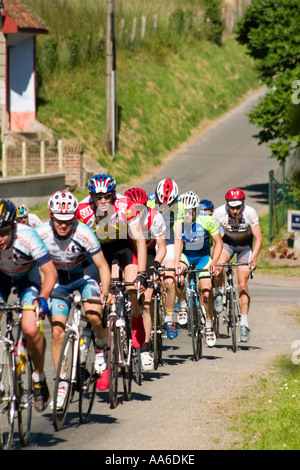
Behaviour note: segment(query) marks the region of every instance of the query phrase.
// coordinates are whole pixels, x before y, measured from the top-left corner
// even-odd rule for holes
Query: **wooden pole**
[[[114,159],[118,140],[118,124],[116,90],[116,48],[115,25],[115,0],[107,0],[107,22],[106,45],[106,140],[106,147],[108,151]]]

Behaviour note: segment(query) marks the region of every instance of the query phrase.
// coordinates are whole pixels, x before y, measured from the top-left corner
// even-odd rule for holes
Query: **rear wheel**
[[[198,309],[195,303],[195,298],[193,292],[191,292],[190,295],[189,307],[190,321],[190,327],[192,342],[194,357],[197,362],[202,356],[202,336],[200,326],[200,318]]]
[[[131,399],[131,395],[133,372],[133,360],[131,338],[131,310],[125,312],[125,336],[123,340],[123,352],[125,364],[122,368],[123,385],[124,395],[126,400],[128,401]]]

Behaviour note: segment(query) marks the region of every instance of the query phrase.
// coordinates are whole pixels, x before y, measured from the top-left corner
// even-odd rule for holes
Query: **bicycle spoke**
[[[27,353],[26,360],[26,364],[23,372],[17,376],[17,388],[18,410],[18,422],[20,438],[21,442],[23,446],[27,446],[29,442],[31,429],[32,409],[33,403],[32,380],[32,363]]]

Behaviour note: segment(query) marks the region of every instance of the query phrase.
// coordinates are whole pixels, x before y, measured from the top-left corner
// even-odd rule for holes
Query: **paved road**
[[[258,375],[267,372],[268,360],[278,353],[290,353],[293,341],[300,338],[299,328],[293,316],[295,306],[300,307],[299,283],[283,285],[257,275],[251,283],[252,300],[251,309],[251,341],[234,355],[230,349],[230,341],[224,328],[215,348],[205,349],[203,359],[198,362],[193,361],[191,355],[191,341],[185,329],[180,329],[177,340],[164,342],[164,365],[154,372],[145,374],[142,387],[134,386],[132,401],[124,402],[120,394],[120,405],[114,410],[109,409],[107,392],[98,393],[90,423],[78,427],[77,405],[73,405],[66,427],[59,433],[54,432],[51,420],[51,414],[48,409],[41,415],[34,414],[32,443],[28,450],[111,450],[166,449],[228,449],[232,435],[228,419],[236,396],[243,392],[244,387],[253,384]],[[257,131],[249,123],[245,115],[256,102],[259,96],[252,96],[249,100],[226,115],[178,153],[153,179],[144,181],[141,185],[150,193],[160,179],[167,176],[173,177],[178,183],[181,193],[191,188],[201,196],[212,199],[216,205],[222,204],[226,190],[231,187],[240,186],[245,190],[248,202],[261,213],[267,211],[267,193],[268,171],[276,166],[276,162],[267,158],[269,152],[266,148],[258,146],[252,135]],[[47,376],[51,386],[52,369],[49,347],[47,353]],[[49,327],[45,334],[49,337]],[[16,439],[16,449],[20,445]]]

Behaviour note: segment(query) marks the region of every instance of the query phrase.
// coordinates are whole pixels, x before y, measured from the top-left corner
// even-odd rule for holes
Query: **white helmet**
[[[192,191],[188,191],[182,194],[181,194],[179,198],[180,200],[184,205],[184,209],[192,209],[198,207],[200,203],[200,199],[197,194]]]
[[[159,203],[166,204],[170,204],[175,201],[178,195],[178,187],[176,183],[173,179],[169,178],[160,181],[157,186],[155,192],[157,198],[159,202]]]
[[[50,214],[59,220],[69,220],[75,217],[76,212],[78,207],[78,201],[76,197],[72,193],[68,191],[58,191],[53,193],[50,198],[48,202],[48,207]]]

